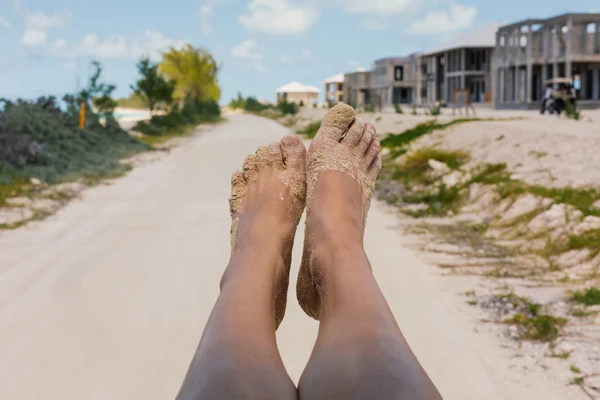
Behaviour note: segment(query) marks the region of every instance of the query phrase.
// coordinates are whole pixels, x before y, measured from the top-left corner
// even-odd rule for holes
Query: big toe
[[[281,146],[283,159],[286,169],[295,169],[304,172],[306,168],[306,149],[302,139],[295,135],[287,135],[281,139]]]
[[[322,129],[318,133],[316,139],[320,137],[327,137],[331,139],[338,140],[346,133],[356,117],[356,112],[352,107],[344,103],[339,103],[331,109],[329,111],[324,118],[322,124]]]

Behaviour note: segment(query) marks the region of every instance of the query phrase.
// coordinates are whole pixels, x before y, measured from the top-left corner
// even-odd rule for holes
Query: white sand
[[[113,184],[92,189],[48,220],[0,234],[0,398],[25,400],[112,399],[172,399],[176,394],[218,294],[219,280],[229,258],[229,226],[228,200],[230,173],[239,167],[245,155],[289,132],[275,122],[246,115],[238,115],[175,150],[167,158],[138,168]],[[409,342],[446,400],[483,399],[575,399],[573,390],[553,380],[551,374],[510,370],[512,355],[501,350],[493,338],[472,331],[477,325],[465,309],[464,297],[457,295],[455,281],[439,276],[439,269],[426,264],[404,245],[393,214],[388,214],[380,203],[375,203],[368,222],[366,246],[379,282]],[[317,333],[317,323],[305,316],[297,304],[291,289],[288,313],[277,336],[282,354],[291,376],[297,380],[309,356]],[[296,240],[292,273],[292,286],[295,281],[303,237],[301,229]]]

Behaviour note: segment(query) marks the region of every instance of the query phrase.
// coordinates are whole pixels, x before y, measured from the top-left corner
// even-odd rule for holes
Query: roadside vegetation
[[[300,107],[296,104],[285,101],[278,102],[276,105],[261,102],[253,97],[244,98],[242,94],[239,92],[237,98],[232,99],[228,105],[231,110],[241,110],[268,118],[275,119],[288,116],[292,117],[298,113]]]
[[[220,96],[217,78],[219,68],[209,52],[187,45],[181,49],[168,49],[159,65],[144,57],[138,64],[139,78],[131,88],[133,93],[128,98],[116,100],[112,96],[117,87],[104,81],[102,65],[95,61],[90,62],[94,71],[87,84],[80,92],[66,95],[61,99],[54,97],[41,97],[36,100],[14,100],[0,99],[0,206],[7,205],[7,198],[18,196],[26,197],[44,192],[53,200],[64,200],[61,194],[46,190],[49,185],[75,181],[90,185],[102,179],[121,175],[131,168],[127,163],[120,161],[137,153],[150,150],[152,145],[173,136],[187,133],[200,123],[217,122],[220,118],[220,109],[217,102]],[[140,137],[131,135],[120,127],[114,116],[114,109],[120,105],[149,110],[153,116],[151,120],[138,123],[134,129],[141,133]],[[0,222],[0,227],[18,227],[23,221],[8,224]],[[26,207],[21,204],[10,207]]]

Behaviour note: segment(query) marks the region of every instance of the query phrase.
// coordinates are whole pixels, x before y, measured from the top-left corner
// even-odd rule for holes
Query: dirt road
[[[0,398],[25,400],[112,399],[174,399],[207,319],[218,293],[218,282],[229,257],[229,219],[227,203],[230,173],[259,145],[276,140],[288,131],[275,122],[246,115],[231,115],[228,122],[199,135],[161,161],[136,168],[132,173],[108,186],[97,187],[46,221],[0,233]],[[510,359],[490,340],[474,332],[449,279],[440,277],[437,269],[424,263],[402,245],[402,238],[394,227],[396,218],[376,202],[369,219],[366,246],[379,281],[412,348],[446,399],[502,399],[561,398],[557,390],[548,382],[525,381],[517,371],[509,372]],[[308,358],[316,336],[317,324],[304,315],[295,301],[293,288],[290,292],[289,311],[278,334],[281,351],[292,378],[297,380]],[[302,240],[300,231],[296,243],[292,285],[297,271]]]

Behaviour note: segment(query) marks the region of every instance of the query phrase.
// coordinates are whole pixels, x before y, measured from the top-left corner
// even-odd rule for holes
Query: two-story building
[[[600,107],[600,14],[588,13],[578,14],[570,13],[547,19],[530,19],[500,27],[496,36],[494,63],[494,72],[496,84],[494,103],[496,108],[537,108],[544,95],[544,88],[554,78],[563,78],[572,82],[578,92],[579,104],[584,107]]]
[[[344,89],[344,73],[340,73],[329,78],[324,81],[325,87],[325,103],[330,107],[331,107],[339,102],[343,101]]]
[[[354,72],[345,74],[344,73],[343,94],[343,101],[348,104],[356,108],[360,108],[371,104],[370,87],[372,76],[372,72],[361,68]]]
[[[419,58],[418,86],[417,90],[418,96],[417,104],[424,106],[430,106],[437,102],[452,104],[455,90],[469,89],[471,103],[490,103],[492,99],[493,80],[492,75],[492,59],[495,42],[496,32],[500,24],[494,23],[463,36],[437,49],[423,53]]]
[[[406,57],[391,57],[378,60],[374,62],[372,70],[371,91],[371,99],[373,104],[379,109],[390,109],[394,107],[394,104],[413,104],[416,100],[417,76],[417,55],[413,54]]]

